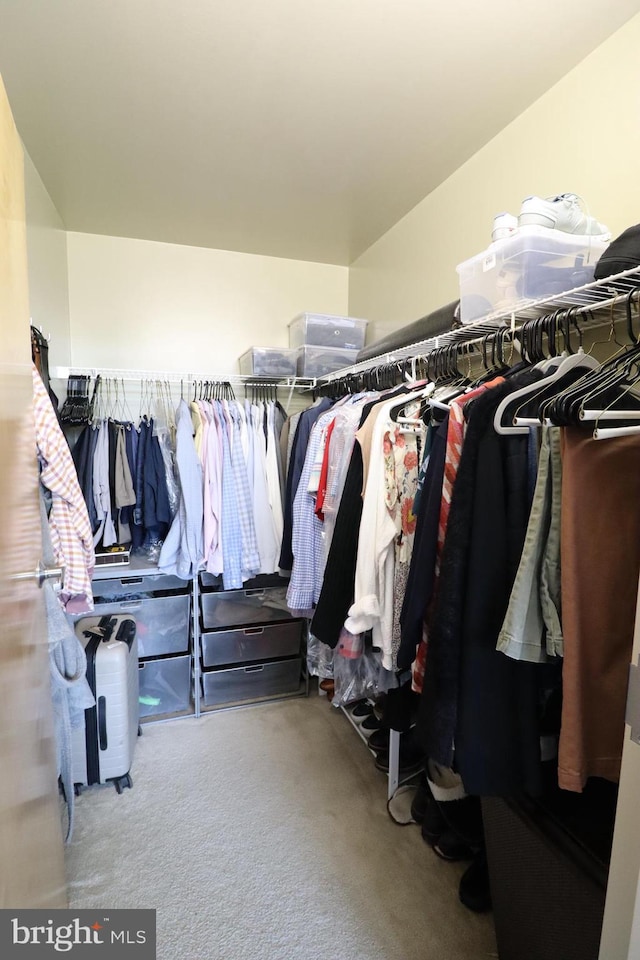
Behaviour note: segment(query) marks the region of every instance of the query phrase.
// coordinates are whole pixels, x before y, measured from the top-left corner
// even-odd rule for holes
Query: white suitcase
[[[96,706],[85,711],[85,724],[73,730],[73,781],[75,785],[87,785],[112,781],[120,794],[125,786],[132,786],[130,770],[139,729],[139,702],[138,653],[135,620],[125,614],[81,619],[75,626],[76,633],[84,647],[87,657],[87,679],[96,700]]]

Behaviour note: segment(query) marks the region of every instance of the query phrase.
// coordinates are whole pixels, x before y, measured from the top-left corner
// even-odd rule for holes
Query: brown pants
[[[640,564],[640,435],[595,442],[590,430],[576,427],[563,429],[563,474],[561,539],[562,591],[562,620],[564,637],[563,702],[559,755],[559,783],[562,788],[580,792],[591,775],[618,781],[622,750],[629,663],[631,659]]]

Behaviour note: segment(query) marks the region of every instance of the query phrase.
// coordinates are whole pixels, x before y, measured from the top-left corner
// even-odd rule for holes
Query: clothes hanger
[[[501,435],[521,435],[528,434],[529,426],[540,424],[540,407],[568,386],[573,386],[577,379],[581,379],[587,370],[600,369],[600,364],[592,357],[583,352],[562,357],[554,368],[546,368],[544,381],[536,381],[511,393],[501,400],[494,414],[494,430]],[[522,342],[529,362],[533,361],[537,364],[542,359],[548,359],[544,353],[543,337],[546,332],[549,351],[554,357],[556,353],[556,335],[559,316],[557,312],[549,317],[539,318],[524,325]]]
[[[596,343],[609,343],[613,341],[621,347],[617,353],[602,364],[599,371],[589,372],[571,388],[551,401],[545,410],[546,422],[562,426],[578,423],[582,419],[589,419],[587,412],[588,401],[597,399],[612,390],[616,391],[620,386],[625,387],[629,381],[629,369],[640,349],[633,328],[631,314],[632,297],[635,291],[627,299],[627,331],[630,344],[620,344],[613,329],[615,320],[614,315],[615,306],[622,299],[617,297],[611,306],[610,325],[610,333],[607,339]]]
[[[579,371],[578,380],[581,380],[588,371],[600,370],[601,366],[597,360],[580,349],[577,353],[568,352],[562,357],[553,357],[557,362],[555,368],[538,367],[547,374],[543,383],[537,383],[523,389],[526,393],[523,400],[519,404],[513,417],[513,424],[520,426],[540,425],[541,420],[541,412],[546,404],[567,386],[575,385],[575,372]],[[550,343],[552,351],[556,349],[556,338],[555,329],[558,317],[555,313],[554,318],[554,329]],[[528,406],[534,409],[528,413],[524,410]]]

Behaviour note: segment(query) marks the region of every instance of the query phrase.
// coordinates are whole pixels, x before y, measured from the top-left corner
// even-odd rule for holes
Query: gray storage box
[[[203,625],[205,629],[213,629],[263,623],[291,619],[291,614],[286,603],[287,587],[279,587],[229,591],[201,594],[200,599]]]
[[[307,377],[321,377],[347,366],[351,366],[357,361],[358,349],[338,349],[327,347],[306,345],[300,348],[298,354],[297,368],[298,376]]]
[[[182,712],[190,708],[191,677],[190,672],[190,655],[184,655],[139,663],[139,681],[140,717],[152,716]]]
[[[301,680],[301,657],[291,659],[242,667],[206,672],[202,674],[203,696],[205,706],[213,706],[236,702],[274,697],[298,692]]]
[[[288,622],[207,633],[202,634],[202,661],[205,668],[237,663],[243,663],[299,655],[302,621],[293,620]]]
[[[116,600],[106,603],[99,601],[95,603],[95,614],[100,616],[119,613],[126,614],[135,620],[138,640],[138,654],[141,659],[188,651],[189,647],[189,630],[190,596],[186,594],[163,597],[151,597],[133,600]]]
[[[92,582],[92,588],[94,596],[106,600],[114,599],[123,596],[164,591],[183,592],[190,587],[190,583],[175,576],[163,574],[145,575],[135,573],[118,578],[101,578]]]
[[[239,358],[239,367],[241,375],[269,377],[274,378],[292,376],[296,376],[296,349],[286,348],[252,347]]]
[[[364,345],[368,320],[332,315],[326,315],[310,313],[303,313],[289,323],[289,339],[290,347],[297,348],[305,344],[332,348],[361,350]]]

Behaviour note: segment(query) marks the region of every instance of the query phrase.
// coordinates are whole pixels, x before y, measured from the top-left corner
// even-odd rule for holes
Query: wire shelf
[[[70,376],[90,376],[95,379],[98,375],[105,379],[142,383],[147,382],[160,382],[174,384],[184,384],[185,388],[189,385],[211,383],[228,383],[232,385],[251,386],[275,385],[295,389],[311,389],[315,384],[315,379],[311,378],[284,376],[286,377],[263,377],[252,375],[228,374],[212,374],[185,372],[116,368],[70,366],[51,367],[51,379],[66,379]]]
[[[579,314],[607,308],[633,291],[640,289],[640,267],[570,290],[557,296],[517,302],[507,311],[496,311],[484,317],[437,336],[414,342],[404,347],[384,353],[333,372],[317,380],[317,384],[327,384],[353,374],[363,373],[377,366],[383,366],[407,359],[425,356],[439,347],[448,344],[481,342],[486,335],[502,327],[509,326],[515,330],[525,321],[561,310],[576,308]]]

